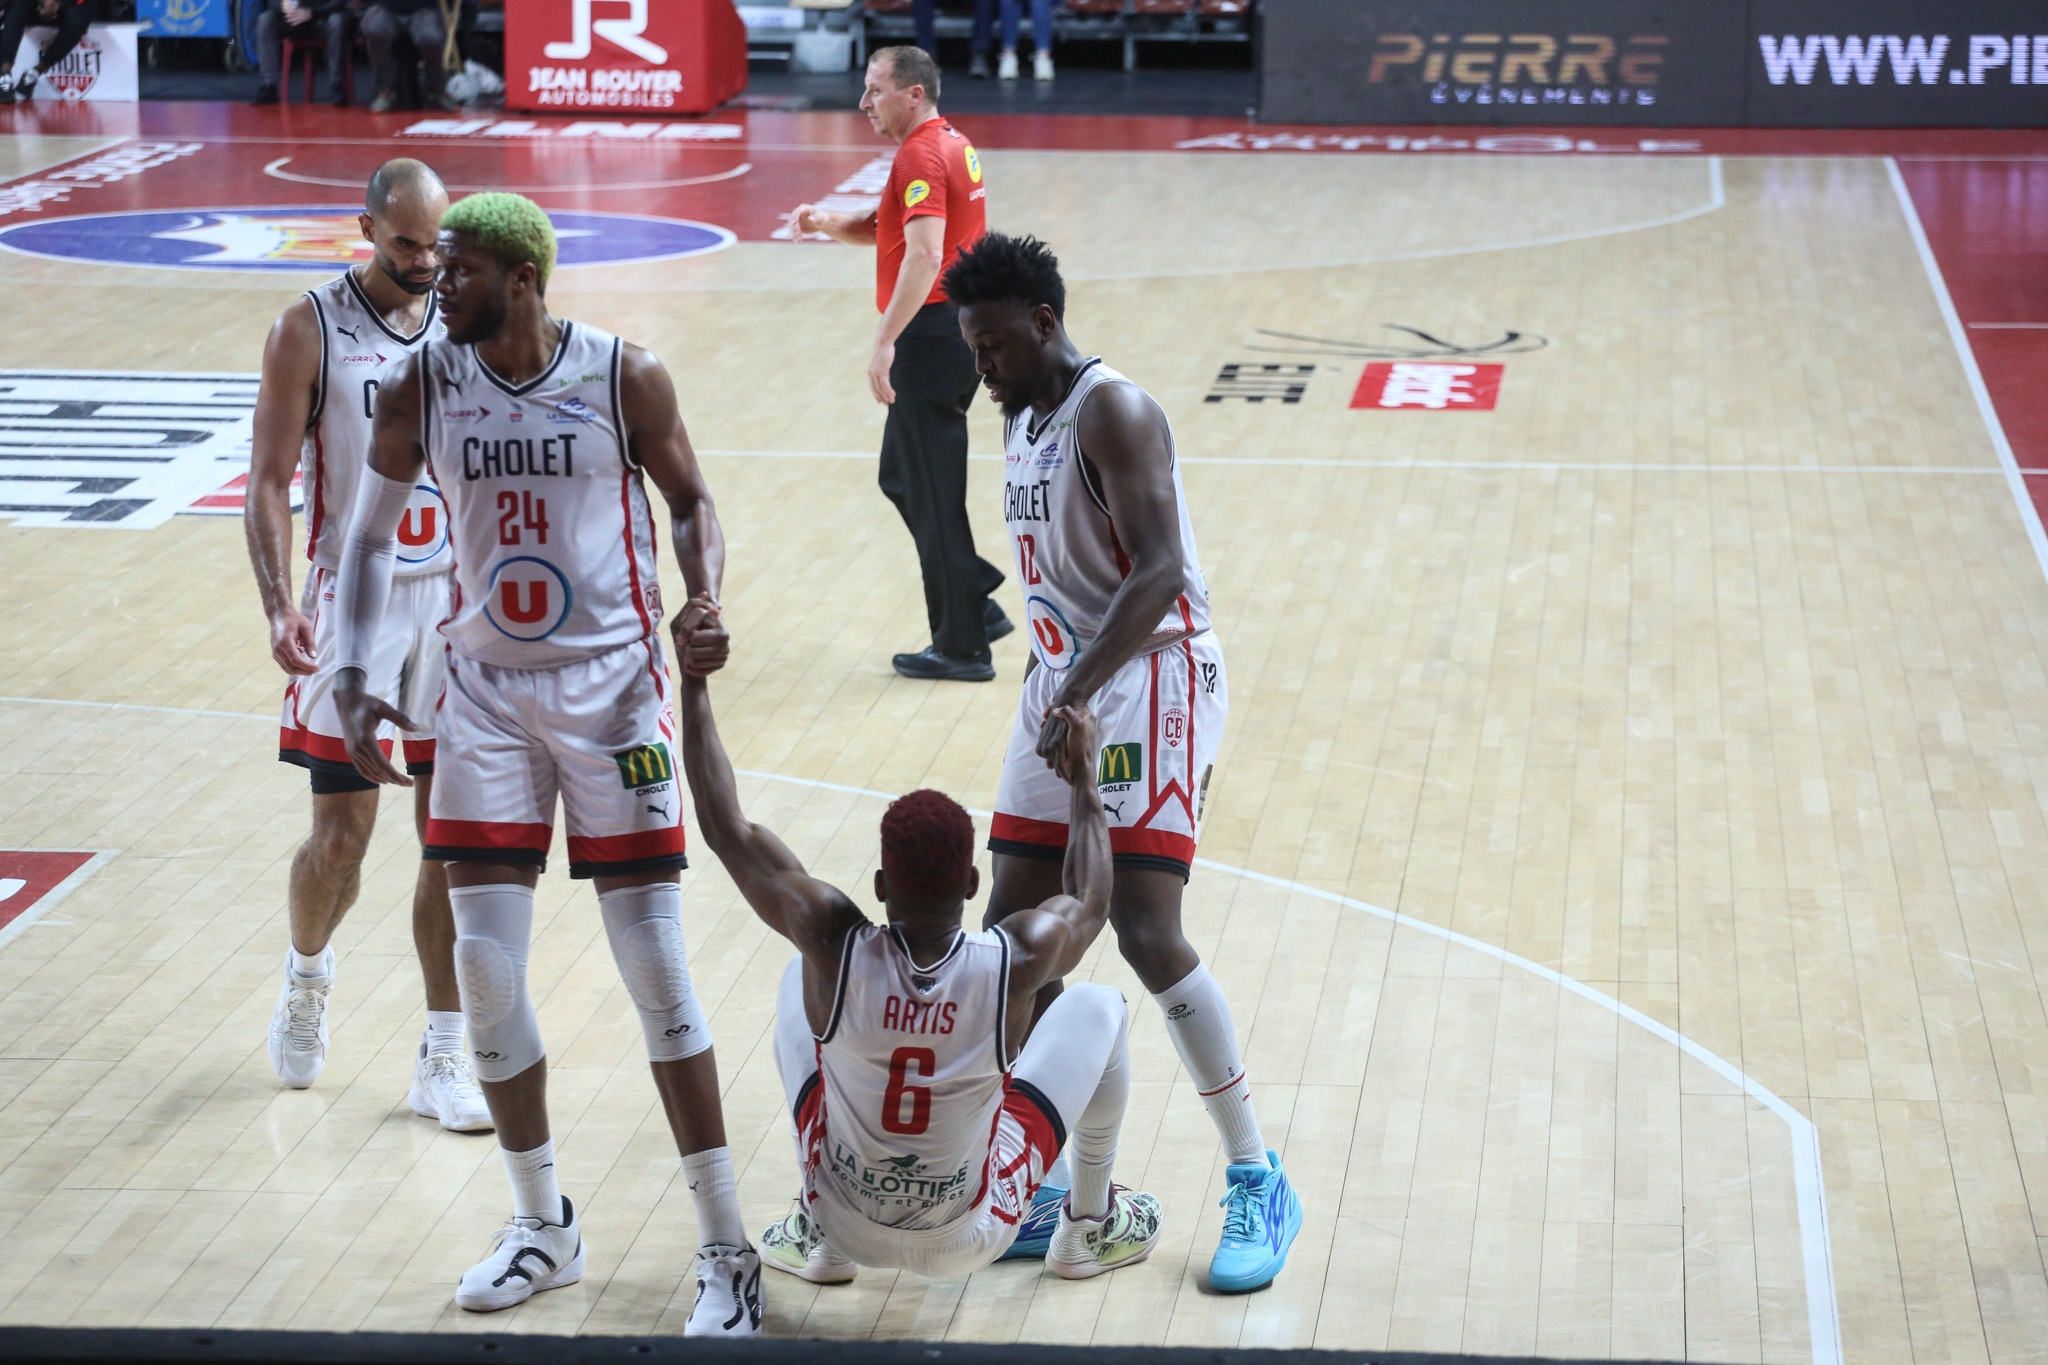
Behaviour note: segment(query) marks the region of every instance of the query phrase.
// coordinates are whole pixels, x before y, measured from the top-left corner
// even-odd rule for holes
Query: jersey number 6
[[[912,1073],[923,1079],[930,1079],[936,1071],[936,1058],[933,1049],[907,1046],[896,1049],[890,1060],[888,1083],[883,1102],[882,1125],[884,1131],[897,1135],[914,1136],[925,1132],[929,1123],[933,1097],[929,1087],[915,1084],[909,1079]],[[909,1115],[905,1117],[903,1110],[906,1098],[909,1102]]]

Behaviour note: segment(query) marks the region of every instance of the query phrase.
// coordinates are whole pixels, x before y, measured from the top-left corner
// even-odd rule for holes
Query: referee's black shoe
[[[992,661],[961,659],[942,653],[934,646],[918,652],[897,654],[892,659],[892,666],[898,674],[912,679],[980,682],[993,680],[996,676]]]
[[[992,599],[985,599],[982,616],[987,640],[992,643],[1014,632],[1014,624],[1007,616],[1001,607]]]

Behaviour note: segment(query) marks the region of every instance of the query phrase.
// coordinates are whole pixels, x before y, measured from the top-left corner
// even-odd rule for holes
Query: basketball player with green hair
[[[556,260],[556,236],[541,208],[519,195],[485,192],[457,202],[440,220],[438,298],[448,332],[380,390],[369,462],[342,559],[336,602],[342,640],[337,702],[351,759],[367,779],[405,785],[375,741],[380,720],[408,729],[412,723],[350,667],[359,632],[388,588],[403,494],[430,464],[449,505],[457,604],[445,624],[449,675],[435,719],[439,749],[424,852],[446,864],[457,937],[455,963],[472,1058],[495,1123],[514,1198],[514,1216],[489,1255],[461,1278],[455,1302],[475,1312],[506,1308],[581,1278],[586,1262],[579,1217],[559,1186],[546,1099],[547,1059],[526,979],[537,878],[551,850],[557,795],[565,809],[570,877],[594,881],[607,939],[643,1027],[649,1061],[701,1225],[688,1336],[757,1336],[762,1321],[761,1261],[744,1232],[722,1114],[710,1028],[685,960],[678,873],[686,864],[669,674],[657,628],[661,615],[649,482],[664,499],[689,600],[676,618],[676,649],[687,674],[702,677],[724,666],[729,645],[718,603],[725,554],[721,529],[660,360],[591,326],[550,317],[543,295]]]

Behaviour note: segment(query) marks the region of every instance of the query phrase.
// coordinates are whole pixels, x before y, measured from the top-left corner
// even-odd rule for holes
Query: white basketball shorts
[[[1194,857],[1210,778],[1229,706],[1222,650],[1211,631],[1128,661],[1092,699],[1101,745],[1098,780],[1115,862],[1120,866],[1150,866],[1187,875]],[[1026,678],[999,782],[988,849],[996,853],[1055,861],[1064,859],[1071,790],[1035,751],[1041,726],[1065,673],[1040,665]]]
[[[394,577],[384,620],[376,635],[367,685],[369,692],[395,706],[422,729],[401,735],[406,771],[415,775],[433,773],[436,753],[433,723],[445,676],[445,642],[437,630],[451,610],[452,572]],[[315,567],[306,580],[300,609],[314,624],[316,673],[290,679],[284,698],[279,745],[279,760],[309,769],[314,794],[375,790],[376,784],[361,776],[348,756],[332,698],[340,619],[333,600],[337,574]],[[388,723],[380,727],[380,742],[388,757],[400,732]]]
[[[681,787],[676,777],[675,730],[666,664],[657,636],[651,636],[580,661],[549,669],[514,669],[481,663],[451,651],[437,730],[436,766],[424,856],[435,860],[510,864],[545,869],[558,793],[566,813],[570,875],[579,879],[686,867]]]

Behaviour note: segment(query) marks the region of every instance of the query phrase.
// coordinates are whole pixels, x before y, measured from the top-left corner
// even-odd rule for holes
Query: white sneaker
[[[459,1052],[429,1052],[423,1039],[416,1061],[408,1102],[415,1114],[437,1120],[445,1130],[457,1132],[490,1131],[494,1125],[486,1100],[475,1078],[467,1054]]]
[[[760,1334],[763,1312],[761,1277],[762,1260],[753,1248],[714,1246],[701,1249],[696,1259],[697,1298],[684,1329],[684,1337],[754,1337]]]
[[[764,1230],[760,1253],[763,1264],[816,1284],[839,1284],[853,1281],[858,1271],[858,1264],[833,1250],[826,1242],[822,1233],[808,1217],[798,1199],[782,1221]]]
[[[1148,1258],[1162,1234],[1161,1206],[1152,1194],[1112,1187],[1110,1210],[1100,1218],[1078,1218],[1065,1203],[1045,1261],[1060,1278],[1085,1279],[1140,1262]]]
[[[540,1292],[573,1284],[582,1278],[586,1263],[585,1251],[569,1198],[562,1199],[562,1224],[552,1224],[536,1216],[516,1217],[498,1233],[491,1253],[462,1276],[455,1295],[457,1306],[471,1311],[488,1312],[516,1306]]]
[[[325,1018],[329,995],[334,982],[334,961],[331,947],[322,954],[327,973],[317,976],[301,976],[292,966],[292,951],[288,948],[284,966],[284,979],[270,1026],[268,1042],[269,1059],[280,1081],[293,1088],[307,1088],[314,1084],[323,1070],[329,1039]]]
[[[1002,80],[1014,80],[1018,78],[1019,72],[1019,67],[1017,55],[1014,50],[1006,50],[1000,54],[998,70],[998,78]]]
[[[1050,54],[1044,51],[1039,51],[1034,54],[1034,79],[1039,82],[1050,82],[1054,80],[1054,66]]]

